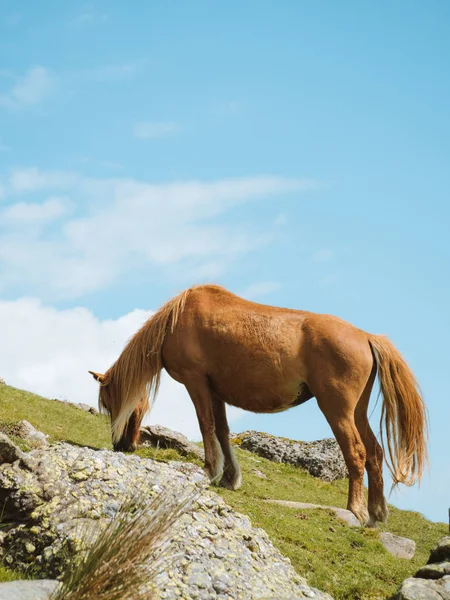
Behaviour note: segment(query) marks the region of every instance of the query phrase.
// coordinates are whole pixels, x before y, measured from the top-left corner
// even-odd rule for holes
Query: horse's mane
[[[165,304],[151,317],[145,323],[130,339],[119,357],[105,374],[102,386],[107,387],[108,407],[102,402],[100,389],[99,402],[99,407],[102,412],[113,413],[117,415],[112,425],[113,442],[119,441],[128,421],[142,398],[149,397],[151,402],[155,399],[160,385],[161,371],[163,367],[161,352],[164,339],[169,327],[172,333],[180,316],[184,309],[187,297],[193,286],[178,295]]]

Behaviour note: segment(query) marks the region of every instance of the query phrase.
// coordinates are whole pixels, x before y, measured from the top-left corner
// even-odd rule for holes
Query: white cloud
[[[330,260],[333,256],[333,252],[331,249],[327,248],[322,248],[318,250],[313,254],[313,260],[316,262],[325,262]]]
[[[143,139],[152,139],[170,137],[179,133],[183,130],[180,125],[174,122],[157,122],[143,121],[135,124],[133,131],[135,137]]]
[[[44,100],[53,90],[55,83],[54,78],[48,70],[40,65],[29,69],[22,77],[17,79],[9,91],[0,95],[0,107],[12,109],[20,109],[37,104]]]
[[[16,301],[0,301],[0,374],[8,384],[51,398],[65,399],[74,402],[83,402],[97,407],[98,386],[87,370],[105,371],[117,358],[126,342],[152,313],[144,310],[135,310],[115,320],[99,320],[88,310],[81,308],[59,311],[43,305],[37,299],[23,298]],[[195,411],[185,388],[164,373],[160,392],[154,407],[146,421],[161,424],[182,432],[192,439],[201,439]],[[239,409],[228,408],[229,420],[233,421],[243,414]]]
[[[269,294],[281,288],[280,283],[273,281],[264,281],[262,282],[258,282],[251,285],[244,290],[240,292],[241,296],[249,300],[253,300],[265,295]]]
[[[9,188],[12,193],[20,193],[36,191],[48,189],[66,189],[76,184],[78,178],[76,174],[63,171],[42,171],[37,168],[33,167],[24,169],[15,169],[11,172],[9,180]]]
[[[12,224],[22,225],[28,223],[35,225],[38,223],[43,223],[55,220],[70,212],[72,205],[70,201],[67,197],[52,197],[41,203],[33,203],[19,202],[9,206],[0,213],[0,224],[8,226]]]
[[[90,179],[63,172],[46,172],[35,169],[13,171],[9,179],[8,191],[13,194],[62,190],[78,202],[79,213],[84,206],[84,216],[63,215],[58,229],[48,238],[38,230],[33,233],[5,230],[0,237],[0,291],[12,288],[31,290],[43,297],[73,298],[105,287],[130,270],[152,267],[165,277],[173,279],[183,285],[220,276],[237,260],[270,240],[270,234],[257,231],[254,225],[243,223],[235,225],[220,224],[216,217],[243,203],[310,188],[315,184],[309,181],[272,177],[254,177],[206,182],[195,181],[157,185],[124,179]],[[8,210],[24,211],[12,204]]]

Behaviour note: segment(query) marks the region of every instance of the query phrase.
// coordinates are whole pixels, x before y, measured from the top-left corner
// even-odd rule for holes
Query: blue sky
[[[29,3],[0,0],[0,320],[10,333],[0,345],[7,381],[52,396],[65,396],[95,402],[95,387],[80,387],[86,368],[105,369],[146,314],[189,284],[212,280],[257,301],[337,315],[370,332],[387,334],[405,356],[421,384],[430,413],[430,470],[420,487],[393,493],[390,501],[444,522],[450,502],[450,465],[447,442],[450,419],[450,276],[450,77],[450,5],[446,2],[265,2],[157,2]],[[306,405],[276,416],[238,415],[232,423],[234,430],[259,429],[298,439],[317,439],[331,433],[314,399]],[[190,401],[169,386],[159,399],[161,419],[191,433],[193,411],[177,422],[170,389],[181,403]],[[63,330],[68,348],[57,336]]]

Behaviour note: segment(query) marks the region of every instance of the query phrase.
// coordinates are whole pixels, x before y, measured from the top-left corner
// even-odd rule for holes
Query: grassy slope
[[[446,524],[428,522],[418,513],[398,510],[392,507],[387,531],[414,539],[417,544],[417,553],[412,561],[396,559],[386,552],[379,540],[377,531],[349,528],[327,510],[300,511],[266,503],[265,498],[293,500],[346,507],[347,481],[325,483],[294,467],[274,463],[238,449],[237,453],[243,470],[243,487],[235,493],[221,488],[216,489],[234,509],[249,515],[254,525],[266,530],[274,543],[292,562],[297,571],[308,579],[310,584],[331,593],[336,600],[388,598],[394,592],[401,581],[426,562],[431,547],[446,534]],[[14,422],[25,418],[40,430],[50,435],[52,441],[61,440],[97,448],[111,448],[108,419],[6,386],[0,386],[0,430],[8,430]],[[160,460],[180,459],[174,450],[141,449],[138,454]],[[0,569],[0,582],[12,576],[11,572]],[[263,479],[255,474],[255,469],[265,474],[268,479]]]

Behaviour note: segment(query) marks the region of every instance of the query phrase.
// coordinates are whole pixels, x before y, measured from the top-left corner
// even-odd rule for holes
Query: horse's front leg
[[[227,420],[225,403],[219,398],[213,394],[212,397],[212,402],[215,425],[215,432],[221,446],[225,461],[223,476],[220,482],[220,485],[229,489],[234,490],[238,489],[242,483],[242,479],[240,467],[237,461],[229,439],[229,428]]]
[[[220,483],[224,467],[224,458],[219,440],[216,435],[214,415],[213,411],[211,394],[206,376],[199,374],[190,374],[183,378],[185,386],[190,396],[195,408],[203,440],[205,455],[205,460],[204,469],[211,482],[217,485]]]

